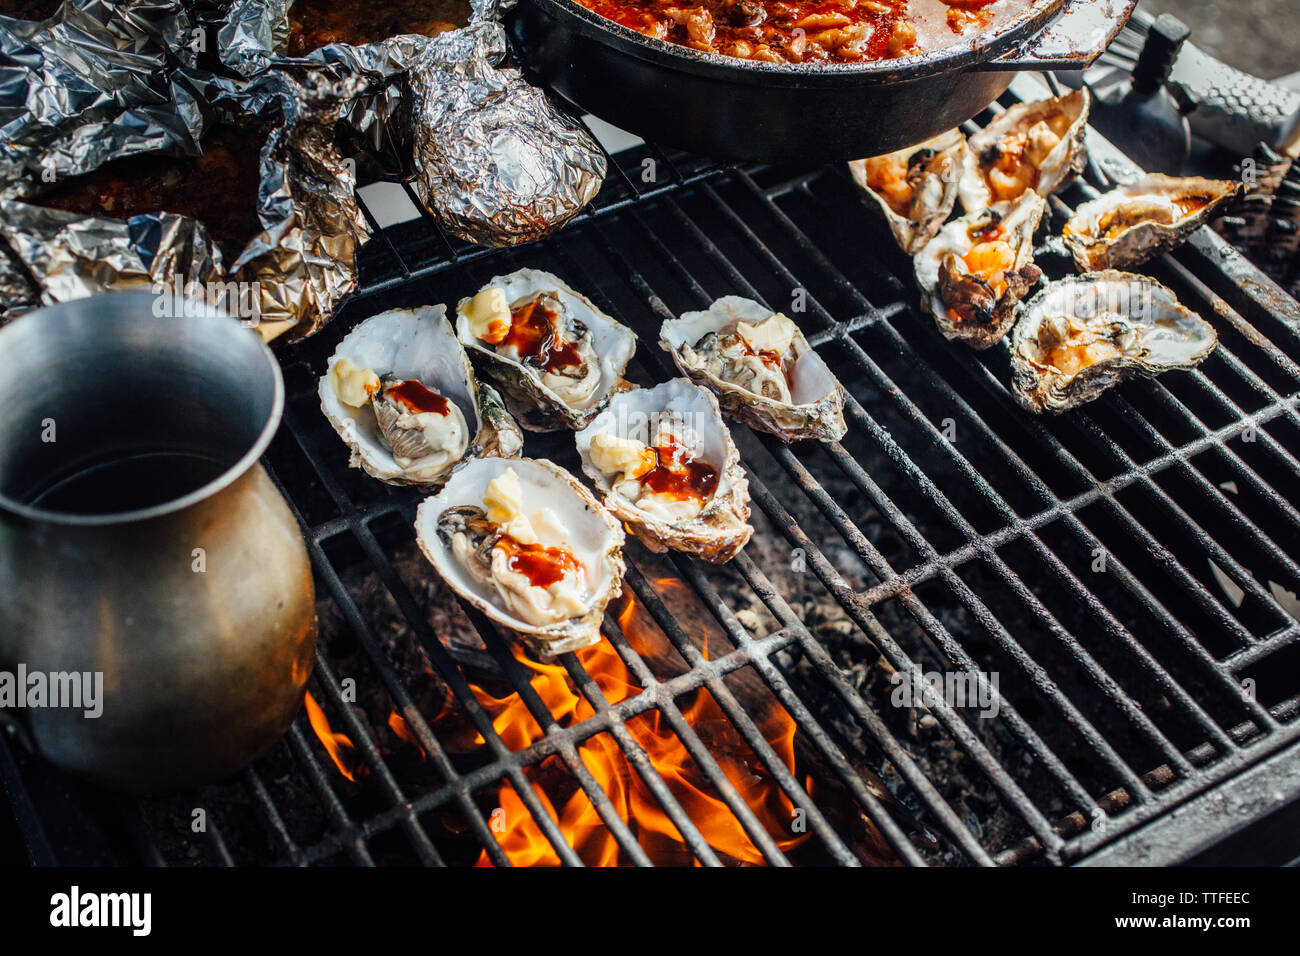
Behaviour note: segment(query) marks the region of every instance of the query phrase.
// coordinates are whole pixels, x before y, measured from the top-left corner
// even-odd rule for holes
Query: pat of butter
[[[491,480],[486,487],[483,500],[488,520],[501,527],[503,532],[522,544],[538,544],[538,538],[528,518],[523,512],[523,491],[518,475],[512,468],[507,468],[506,472]]]
[[[775,313],[766,320],[752,325],[743,321],[737,323],[737,333],[748,342],[755,351],[772,351],[783,357],[786,354],[799,330],[794,322],[782,313]]]
[[[493,344],[501,342],[509,331],[512,323],[510,309],[503,290],[494,286],[482,290],[473,297],[463,311],[468,320],[471,332],[478,338]]]
[[[590,446],[591,462],[605,475],[620,475],[622,481],[637,478],[657,465],[657,456],[643,443],[634,439],[625,438],[609,433],[601,433],[593,436]]]
[[[381,385],[379,376],[371,369],[358,367],[346,358],[340,358],[334,364],[331,370],[333,388],[340,401],[348,406],[359,408],[367,404],[375,393],[379,391]]]

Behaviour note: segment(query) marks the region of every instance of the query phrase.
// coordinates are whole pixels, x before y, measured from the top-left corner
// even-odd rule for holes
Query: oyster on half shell
[[[323,413],[351,451],[350,463],[377,479],[394,484],[435,486],[466,460],[486,456],[514,457],[522,450],[522,434],[494,389],[476,380],[468,358],[446,318],[443,305],[384,312],[362,321],[339,343],[317,388]]]
[[[813,350],[793,320],[754,301],[736,296],[726,296],[713,303],[707,310],[684,313],[681,317],[663,322],[659,343],[688,378],[713,392],[726,414],[755,428],[773,434],[786,443],[804,439],[837,441],[847,432],[843,416],[844,390],[822,358]]]
[[[545,460],[484,458],[467,463],[452,476],[440,492],[419,504],[415,524],[417,543],[442,578],[461,597],[498,624],[512,631],[538,654],[558,654],[598,643],[605,607],[621,590],[625,566],[622,552],[625,536],[621,526],[576,479],[563,469]]]
[[[1203,361],[1218,344],[1213,326],[1179,303],[1173,292],[1155,280],[1114,270],[1052,282],[1029,303],[1011,336],[1013,387],[1018,402],[1030,412],[1060,412],[1093,400],[1113,385],[1132,376],[1151,377],[1172,369],[1191,368]]]
[[[602,494],[605,506],[653,551],[662,552],[669,548],[695,555],[713,563],[727,562],[745,546],[754,530],[748,523],[750,511],[748,484],[737,449],[724,422],[714,395],[682,377],[646,389],[638,388],[616,394],[605,409],[575,436],[584,471]]]
[[[1242,188],[1239,183],[1199,178],[1178,178],[1157,174],[1149,174],[1130,184],[1118,186],[1096,199],[1080,205],[1063,230],[1062,237],[1078,268],[1084,272],[1126,268],[1140,264],[1181,244],[1197,228],[1238,195]]]
[[[636,334],[610,317],[552,273],[523,268],[508,275],[496,277],[474,296],[465,298],[458,303],[457,332],[461,342],[479,362],[485,374],[501,389],[508,407],[526,429],[537,431],[582,428],[604,405],[615,390],[623,386],[622,375],[635,350]]]
[[[1044,197],[1069,183],[1083,170],[1087,158],[1085,141],[1090,95],[1085,88],[1059,97],[1014,105],[995,117],[984,129],[970,137],[959,184],[959,194],[963,208],[968,213],[999,203],[1013,200],[1030,191]]]
[[[960,130],[955,129],[917,145],[880,156],[851,161],[849,167],[851,176],[888,223],[900,247],[910,255],[915,255],[939,230],[954,209],[966,150],[966,139]]]
[[[1031,191],[1017,200],[988,207],[949,223],[914,259],[915,278],[922,293],[922,304],[932,315],[945,338],[963,341],[977,349],[985,349],[999,341],[1015,322],[1018,304],[1042,275],[1033,261],[1033,237],[1045,210],[1045,200]]]

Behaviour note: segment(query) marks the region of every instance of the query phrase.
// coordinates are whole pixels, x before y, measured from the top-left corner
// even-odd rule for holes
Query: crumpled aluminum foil
[[[158,290],[197,283],[193,290],[210,299],[235,283],[245,297],[216,303],[241,313],[268,340],[285,334],[298,339],[322,327],[338,303],[356,284],[356,251],[368,237],[368,228],[356,201],[353,170],[338,152],[333,129],[344,103],[333,86],[320,89],[277,76],[239,84],[188,73],[203,102],[223,120],[237,125],[278,112],[280,121],[272,123],[260,153],[260,183],[256,200],[261,230],[228,264],[201,222],[163,210],[125,220],[89,216],[41,207],[30,189],[0,200],[0,233],[39,293],[39,304],[51,304],[103,292],[144,286]],[[96,151],[97,165],[118,157],[103,149]],[[11,290],[0,267],[0,297]],[[11,315],[23,305],[6,308]]]
[[[67,0],[49,21],[22,21],[0,16],[0,184],[0,194],[11,195],[37,187],[41,181],[71,176],[98,167],[108,155],[125,156],[175,145],[192,151],[202,131],[202,114],[189,89],[176,85],[171,67],[192,65],[194,25],[181,0]]]
[[[275,52],[283,48],[289,35],[289,11],[295,0],[232,0],[217,35],[219,57],[226,66],[242,76],[253,77],[274,69],[302,77],[317,73],[316,82],[351,79],[360,83],[357,94],[344,105],[340,123],[373,173],[380,177],[406,179],[411,173],[411,134],[405,74],[429,41],[425,36],[401,35],[367,45],[329,44],[298,58]]]
[[[500,8],[482,0],[475,4],[475,22],[464,29],[434,37],[410,70],[417,192],[425,206],[449,232],[478,245],[504,246],[533,241],[565,224],[599,192],[607,169],[606,155],[584,127],[553,104],[542,91],[528,84],[517,69],[505,65],[507,54],[504,28],[491,18]]]

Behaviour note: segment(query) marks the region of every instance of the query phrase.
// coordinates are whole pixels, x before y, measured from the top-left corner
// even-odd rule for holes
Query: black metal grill
[[[7,744],[0,748],[0,773],[37,863],[446,863],[510,861],[493,828],[498,786],[509,783],[562,863],[582,862],[529,784],[544,761],[584,793],[628,864],[651,863],[637,820],[625,821],[584,760],[582,746],[602,734],[614,743],[681,835],[684,862],[729,863],[649,760],[632,727],[657,712],[765,863],[1067,863],[1086,859],[1174,859],[1266,813],[1271,796],[1293,797],[1294,781],[1267,770],[1270,758],[1295,760],[1300,729],[1300,632],[1293,593],[1300,587],[1300,514],[1294,500],[1300,429],[1300,309],[1207,230],[1148,270],[1215,325],[1222,345],[1199,370],[1129,384],[1064,417],[1030,418],[1011,402],[1006,349],[978,353],[945,342],[916,307],[909,262],[867,213],[843,169],[722,168],[646,146],[613,157],[611,179],[592,209],[552,240],[516,250],[484,250],[448,240],[427,217],[379,231],[366,252],[362,287],[328,331],[283,355],[290,402],[268,462],[305,528],[322,607],[322,643],[310,689],[336,732],[347,734],[369,773],[357,784],[343,779],[302,716],[274,751],[234,780],[196,792],[138,799],[107,795],[61,776]],[[388,307],[455,301],[495,275],[526,265],[555,271],[641,335],[630,377],[643,385],[674,373],[655,343],[662,320],[733,292],[791,311],[847,389],[849,432],[841,444],[789,446],[734,426],[750,480],[757,534],[746,552],[722,569],[629,545],[626,587],[678,656],[672,669],[642,656],[620,626],[621,599],[612,606],[604,634],[640,690],[612,705],[575,654],[559,660],[593,716],[558,722],[528,681],[534,676],[486,620],[432,588],[410,540],[417,493],[383,486],[347,468],[345,451],[318,411],[314,385],[339,337],[359,319]],[[804,835],[788,848],[724,772],[715,741],[683,716],[700,693],[712,696],[756,770],[800,812]],[[928,714],[891,707],[888,676],[938,670],[998,675],[996,718],[934,701]],[[516,691],[544,735],[512,752],[470,683]],[[1226,809],[1246,799],[1245,816],[1195,814],[1195,829],[1137,831],[1213,788]],[[795,723],[793,770],[765,734],[754,700]],[[571,435],[529,436],[527,452],[577,470]],[[1089,177],[1054,201],[1056,217],[1091,194],[1114,157],[1102,152]],[[369,713],[400,713],[424,760]],[[485,739],[475,750],[449,741],[448,715]],[[1039,260],[1052,278],[1069,273],[1067,260],[1044,247]],[[205,809],[206,830],[193,832],[194,808]],[[345,699],[349,677],[368,704]],[[455,638],[462,620],[477,640]]]

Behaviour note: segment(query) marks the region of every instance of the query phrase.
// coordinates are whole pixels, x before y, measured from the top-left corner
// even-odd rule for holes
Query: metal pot
[[[922,141],[969,120],[1006,90],[1016,70],[1079,70],[1096,59],[1127,21],[1137,0],[1043,0],[1000,28],[928,54],[857,64],[773,64],[706,53],[651,38],[606,19],[571,0],[520,0],[508,23],[517,52],[534,79],[601,119],[653,141],[724,159],[775,162],[822,162],[882,154]]]
[[[99,716],[87,716],[91,707],[22,706],[1,714],[36,750],[58,766],[115,787],[136,790],[184,786],[229,775],[269,748],[294,719],[313,663],[316,635],[312,574],[295,517],[259,463],[279,424],[285,396],[278,364],[258,336],[227,315],[168,296],[128,293],[93,297],[38,310],[0,330],[0,621],[0,672],[85,675],[80,692],[91,696],[96,673],[103,676]]]

